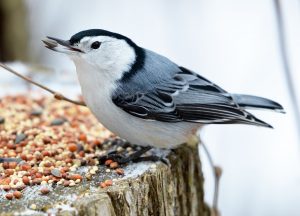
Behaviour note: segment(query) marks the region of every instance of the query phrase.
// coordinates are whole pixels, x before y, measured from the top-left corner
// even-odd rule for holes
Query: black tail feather
[[[278,103],[268,99],[260,97],[248,95],[238,94],[232,94],[232,96],[234,100],[240,107],[244,108],[263,109],[271,110],[283,113],[285,113],[285,112],[282,106]]]

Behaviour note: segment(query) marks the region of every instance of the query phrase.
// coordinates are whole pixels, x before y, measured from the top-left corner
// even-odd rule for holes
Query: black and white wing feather
[[[141,90],[134,93],[119,93],[116,90],[113,96],[113,102],[119,107],[128,113],[137,117],[149,120],[153,120],[165,122],[180,122],[211,123],[217,124],[222,123],[243,123],[271,127],[270,125],[256,118],[238,105],[230,94],[218,86],[197,74],[182,67],[178,67],[179,70],[171,79],[163,80],[155,85],[151,90]]]

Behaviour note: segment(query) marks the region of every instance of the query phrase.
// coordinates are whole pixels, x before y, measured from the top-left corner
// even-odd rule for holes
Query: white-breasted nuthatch
[[[130,39],[122,35],[104,30],[98,29],[92,29],[77,33],[68,40],[62,40],[50,37],[44,41],[46,47],[52,50],[68,54],[75,64],[85,103],[100,122],[107,128],[117,135],[133,144],[144,146],[151,146],[163,148],[174,148],[188,140],[203,124],[231,124],[240,123],[267,127],[271,128],[270,125],[258,119],[245,109],[252,108],[268,109],[283,112],[282,106],[271,100],[255,96],[229,93],[210,81],[196,73],[178,65],[167,58],[137,45]]]

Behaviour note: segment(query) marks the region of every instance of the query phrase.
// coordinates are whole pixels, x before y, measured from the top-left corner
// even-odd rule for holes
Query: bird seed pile
[[[44,195],[50,192],[49,187],[53,186],[70,187],[80,183],[84,180],[90,180],[98,171],[99,157],[105,155],[112,149],[123,154],[130,154],[134,150],[125,142],[117,138],[107,130],[95,119],[87,108],[74,105],[67,102],[42,97],[37,99],[34,99],[24,95],[18,96],[6,96],[0,100],[0,158],[11,158],[18,159],[18,161],[0,163],[0,191],[7,200],[22,198],[22,190],[33,185],[45,185],[40,189],[40,194]],[[124,170],[120,168],[116,161],[105,160],[106,172],[114,172],[122,177]],[[81,175],[76,171],[83,166],[88,166],[88,172]],[[111,179],[100,183],[99,187],[106,187],[112,185]]]

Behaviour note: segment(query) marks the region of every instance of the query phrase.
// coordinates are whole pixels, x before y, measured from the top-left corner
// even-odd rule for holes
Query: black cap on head
[[[79,42],[82,38],[86,37],[97,36],[106,36],[113,37],[117,39],[122,39],[126,41],[135,51],[136,55],[136,58],[134,63],[129,71],[125,72],[121,80],[122,81],[128,80],[137,73],[137,71],[143,67],[145,58],[145,54],[143,48],[140,47],[135,44],[132,40],[127,37],[117,33],[115,33],[100,29],[91,29],[83,31],[77,33],[71,37],[69,41],[71,45],[73,45]]]
[[[138,46],[130,39],[120,34],[111,32],[105,30],[99,29],[88,29],[90,30],[85,30],[77,33],[70,38],[70,44],[73,45],[79,42],[80,42],[81,39],[85,37],[98,36],[107,36],[125,40],[128,44],[134,47]]]

